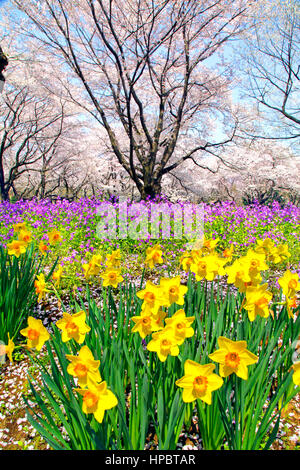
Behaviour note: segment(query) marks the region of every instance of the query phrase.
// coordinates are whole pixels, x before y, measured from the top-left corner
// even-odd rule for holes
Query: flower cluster
[[[88,414],[92,413],[97,421],[101,423],[103,419],[105,410],[113,408],[118,402],[117,398],[107,387],[106,381],[102,380],[99,370],[100,365],[100,361],[94,359],[93,355],[88,346],[83,345],[77,355],[65,355],[70,362],[67,371],[71,375],[78,381],[79,388],[75,388],[75,391],[82,395],[82,408],[83,412]],[[63,318],[57,321],[56,325],[61,331],[61,338],[64,343],[72,340],[81,345],[85,340],[86,335],[91,329],[86,323],[86,314],[83,310],[72,315],[66,312],[63,313]],[[20,333],[27,338],[27,347],[31,349],[34,348],[39,352],[50,336],[47,330],[43,325],[41,320],[30,317],[28,319],[28,326],[24,329],[22,329]],[[11,355],[14,346],[11,341],[6,348],[6,353]]]

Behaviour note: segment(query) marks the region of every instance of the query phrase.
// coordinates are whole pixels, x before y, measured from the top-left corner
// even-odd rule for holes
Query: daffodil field
[[[185,238],[173,239],[160,232],[159,237],[138,240],[96,237],[97,209],[102,203],[101,199],[84,199],[74,202],[24,201],[0,204],[0,360],[0,385],[9,379],[6,367],[18,359],[21,352],[33,364],[27,375],[30,395],[22,394],[27,420],[51,450],[145,450],[150,439],[155,449],[174,450],[179,448],[180,436],[196,422],[202,450],[265,450],[273,448],[283,415],[292,401],[299,398],[300,374],[299,256],[300,248],[299,226],[300,209],[292,205],[281,207],[275,202],[271,207],[255,205],[240,207],[230,202],[204,206],[204,237],[191,243]],[[58,305],[59,315],[55,322],[46,319],[52,304]]]

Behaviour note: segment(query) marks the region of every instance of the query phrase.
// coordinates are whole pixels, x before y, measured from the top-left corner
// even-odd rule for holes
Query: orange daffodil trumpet
[[[220,388],[223,384],[223,380],[221,377],[214,373],[215,368],[215,364],[209,364],[201,365],[189,359],[185,361],[184,368],[184,376],[176,381],[175,384],[179,387],[183,388],[182,398],[185,403],[190,403],[198,399],[199,399],[210,405],[212,401],[212,392]]]
[[[49,250],[49,246],[43,241],[40,241],[39,246],[39,251],[43,256],[46,255]]]
[[[234,373],[242,379],[247,380],[248,378],[248,366],[256,363],[259,358],[251,352],[247,350],[247,345],[246,341],[233,341],[227,338],[220,336],[218,340],[219,349],[209,355],[210,359],[220,364],[219,372],[222,377],[226,377]]]
[[[30,231],[26,230],[22,230],[19,232],[18,239],[19,241],[23,241],[24,243],[29,244],[32,240],[32,235]]]

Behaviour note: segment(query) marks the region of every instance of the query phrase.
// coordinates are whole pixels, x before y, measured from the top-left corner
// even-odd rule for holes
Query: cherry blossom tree
[[[136,186],[142,198],[155,196],[161,192],[163,178],[190,160],[194,166],[201,166],[203,155],[211,155],[221,160],[225,145],[233,140],[238,124],[238,119],[233,112],[229,86],[232,78],[229,65],[222,51],[225,44],[237,38],[244,29],[250,25],[255,1],[231,0],[186,0],[162,0],[155,2],[148,0],[75,0],[71,2],[64,0],[12,0],[12,4],[25,15],[16,28],[23,38],[33,44],[40,58],[35,66],[40,68],[40,74],[52,64],[51,80],[45,80],[43,86],[79,106],[102,126],[106,134],[111,150],[118,162]]]
[[[48,155],[61,135],[64,115],[63,107],[58,112],[52,108],[48,97],[41,99],[35,97],[25,88],[17,89],[10,86],[3,96],[3,99],[0,105],[0,191],[2,200],[8,200],[10,190],[15,191],[15,184],[18,178],[36,164],[43,156]]]
[[[237,51],[237,55],[241,58],[240,69],[244,76],[241,83],[246,97],[256,104],[256,121],[252,129],[245,129],[244,135],[250,138],[263,138],[271,141],[282,140],[290,141],[294,146],[299,145],[300,131],[300,67],[299,63],[300,49],[300,6],[297,0],[271,0],[258,11],[258,17],[255,22],[254,34],[251,34]]]

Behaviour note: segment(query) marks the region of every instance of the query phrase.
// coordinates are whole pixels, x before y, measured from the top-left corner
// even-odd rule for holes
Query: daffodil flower
[[[63,318],[57,321],[56,324],[57,327],[62,330],[62,341],[66,342],[72,339],[74,339],[78,344],[82,344],[85,339],[86,334],[92,329],[85,323],[86,318],[86,314],[84,311],[80,311],[72,315],[65,312],[63,314]]]
[[[85,344],[80,350],[77,356],[71,355],[66,355],[66,358],[72,363],[67,366],[67,372],[78,379],[78,384],[83,388],[87,386],[91,385],[91,382],[100,382],[101,378],[99,370],[100,362],[99,360],[95,360],[92,353],[89,348]]]
[[[194,330],[191,326],[195,319],[195,316],[190,317],[186,317],[185,310],[181,309],[176,311],[173,316],[165,320],[166,326],[170,326],[174,331],[174,335],[178,345],[180,345],[184,342],[185,338],[191,338],[194,334]]]
[[[185,361],[184,368],[184,376],[176,381],[175,384],[179,387],[183,388],[182,398],[185,403],[190,403],[198,399],[199,399],[210,405],[212,401],[212,392],[220,388],[223,384],[223,380],[221,377],[214,373],[215,368],[215,364],[209,364],[201,365],[189,359]]]
[[[103,280],[103,285],[104,287],[111,286],[115,288],[117,287],[119,283],[123,281],[123,278],[121,274],[119,269],[112,268],[108,268],[106,271],[101,274],[101,276]]]
[[[278,283],[282,289],[283,294],[287,297],[291,298],[295,296],[296,292],[300,290],[300,286],[299,277],[297,273],[293,273],[289,270],[287,270],[282,277],[278,279]]]
[[[247,310],[249,319],[250,321],[254,321],[257,315],[262,316],[260,317],[266,318],[269,316],[270,312],[269,308],[269,304],[272,298],[272,293],[268,291],[268,284],[266,283],[259,286],[253,286],[247,287],[246,292],[246,301],[243,306],[244,309]]]
[[[249,379],[248,378],[248,366],[253,364],[257,362],[259,358],[251,352],[247,350],[247,345],[246,341],[233,341],[225,337],[219,336],[218,341],[219,349],[209,355],[210,359],[220,364],[219,372],[222,377],[226,377],[234,373],[239,377],[245,380]]]
[[[156,352],[158,357],[161,362],[165,362],[168,356],[169,355],[174,356],[178,356],[179,352],[178,343],[176,337],[175,339],[174,331],[172,327],[166,327],[162,330],[158,332],[152,334],[152,340],[148,343],[147,348],[149,351]]]
[[[41,273],[41,274],[37,276],[37,278],[34,283],[35,288],[36,290],[36,294],[38,294],[38,302],[40,302],[45,295],[48,290],[46,287],[46,283],[45,278],[43,273]]]
[[[49,242],[51,245],[56,244],[62,241],[62,239],[61,235],[59,231],[55,229],[54,229],[47,234],[48,236]]]
[[[133,333],[138,332],[142,339],[153,332],[158,331],[164,328],[163,322],[165,317],[167,313],[160,309],[158,310],[157,315],[153,313],[149,306],[145,306],[147,307],[142,311],[140,316],[133,316],[131,319],[135,324],[131,331]]]
[[[27,348],[34,348],[40,351],[44,344],[50,337],[50,336],[47,330],[40,319],[36,319],[30,315],[28,318],[28,327],[20,331],[21,334],[27,338]]]
[[[114,407],[118,404],[118,399],[111,391],[107,389],[107,385],[105,381],[100,382],[102,383],[91,383],[87,389],[75,389],[82,397],[82,411],[87,414],[93,414],[97,422],[102,423],[104,416],[105,411]]]
[[[163,306],[168,307],[175,303],[179,305],[184,305],[184,296],[188,290],[187,286],[181,285],[181,281],[180,276],[177,276],[173,278],[160,278],[160,284],[163,300]]]
[[[147,248],[146,251],[146,258],[145,263],[149,265],[150,268],[152,268],[157,264],[161,264],[163,263],[162,252],[161,248],[159,244],[156,244],[155,246]]]
[[[12,242],[7,244],[7,248],[8,252],[9,255],[13,255],[17,257],[18,258],[21,256],[19,255],[26,253],[26,249],[27,245],[24,241],[18,240],[13,240]]]

